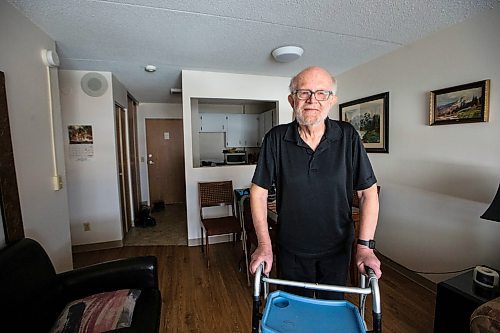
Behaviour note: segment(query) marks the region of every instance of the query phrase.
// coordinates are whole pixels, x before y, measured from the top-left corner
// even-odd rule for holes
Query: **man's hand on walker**
[[[365,270],[365,266],[372,268],[375,274],[378,279],[381,277],[382,273],[380,267],[381,265],[379,259],[375,255],[372,249],[367,248],[358,246],[356,254],[356,264],[358,271],[362,274],[367,275],[367,272]]]
[[[264,263],[264,274],[268,275],[271,270],[273,262],[273,254],[271,245],[259,245],[256,250],[252,253],[251,257],[250,266],[250,272],[254,275],[260,263]]]

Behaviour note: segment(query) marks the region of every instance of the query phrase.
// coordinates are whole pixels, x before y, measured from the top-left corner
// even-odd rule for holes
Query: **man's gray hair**
[[[298,76],[304,72],[307,68],[294,76],[290,81],[289,87],[290,93],[293,93],[296,89]],[[337,89],[337,82],[334,76],[330,75],[333,83],[331,90],[335,96]]]

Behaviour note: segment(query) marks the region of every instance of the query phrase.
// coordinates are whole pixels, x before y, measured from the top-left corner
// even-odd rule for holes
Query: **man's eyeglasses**
[[[330,96],[334,94],[333,91],[324,90],[310,91],[312,90],[302,89],[298,89],[293,92],[294,95],[300,100],[306,100],[310,99],[313,95],[317,101],[326,101]]]

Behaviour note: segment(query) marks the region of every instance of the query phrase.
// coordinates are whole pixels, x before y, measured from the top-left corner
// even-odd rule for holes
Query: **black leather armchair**
[[[40,244],[31,239],[25,238],[5,248],[0,251],[0,310],[0,332],[49,332],[66,304],[80,298],[103,292],[124,289],[140,289],[141,293],[135,305],[130,328],[115,329],[116,332],[158,332],[160,323],[161,301],[161,295],[158,288],[157,265],[157,258],[152,256],[123,259],[77,269],[63,273],[57,274],[48,256]]]

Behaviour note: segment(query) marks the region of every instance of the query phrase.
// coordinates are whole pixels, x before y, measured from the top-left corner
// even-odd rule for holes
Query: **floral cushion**
[[[96,294],[74,301],[66,305],[50,333],[97,333],[126,327],[130,327],[135,306],[136,301],[140,295],[141,291],[134,289],[125,289],[115,291]]]
[[[470,324],[470,331],[473,333],[500,333],[500,297],[498,297],[490,301],[479,306],[473,313],[471,317]]]

